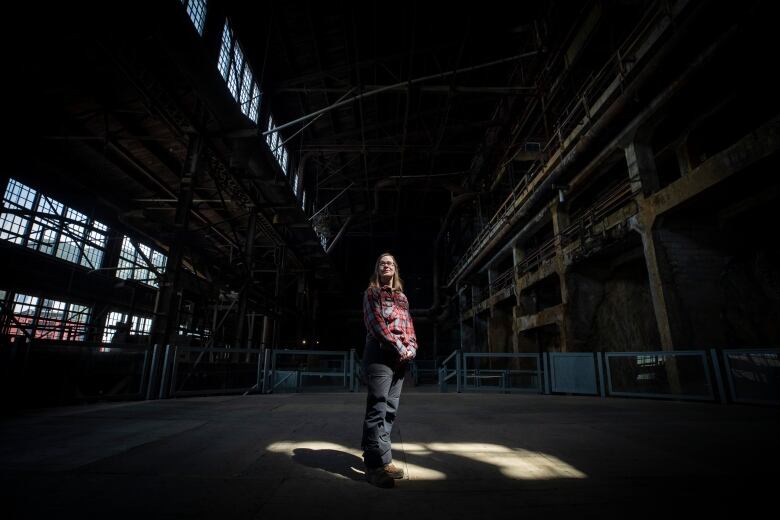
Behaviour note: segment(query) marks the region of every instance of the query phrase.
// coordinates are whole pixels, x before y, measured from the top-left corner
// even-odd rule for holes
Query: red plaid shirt
[[[400,291],[393,291],[389,284],[380,288],[370,287],[365,291],[363,302],[364,320],[369,336],[373,336],[381,344],[391,344],[397,351],[401,355],[406,353],[411,358],[415,358],[417,349],[417,342],[412,320],[409,311],[409,305],[407,297]]]

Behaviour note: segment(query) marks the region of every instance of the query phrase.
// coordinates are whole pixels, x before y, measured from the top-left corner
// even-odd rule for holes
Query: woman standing
[[[394,487],[394,479],[403,479],[404,471],[392,463],[390,435],[397,414],[407,362],[416,357],[417,342],[406,296],[402,293],[403,287],[397,262],[391,254],[385,252],[377,259],[374,271],[364,295],[363,304],[364,320],[367,330],[366,342],[363,358],[363,371],[366,376],[368,392],[362,439],[363,456],[366,467],[366,477],[369,482],[380,487]]]

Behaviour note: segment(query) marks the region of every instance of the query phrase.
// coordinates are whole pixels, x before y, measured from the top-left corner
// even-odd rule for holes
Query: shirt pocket
[[[395,306],[394,302],[390,299],[386,299],[382,298],[382,314],[385,319],[390,319],[394,312]]]

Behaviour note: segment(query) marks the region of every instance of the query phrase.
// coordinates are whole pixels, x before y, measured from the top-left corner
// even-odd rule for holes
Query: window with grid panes
[[[20,294],[14,295],[12,312],[14,319],[10,320],[9,335],[23,335],[25,330],[34,337],[38,339],[74,341],[84,341],[86,337],[90,308],[86,306],[52,299]]]
[[[251,68],[244,55],[240,45],[234,35],[227,19],[223,29],[218,65],[218,69],[225,80],[231,94],[238,103],[242,113],[251,119],[253,123],[257,123],[262,92],[255,81]]]
[[[145,317],[114,311],[107,315],[104,326],[104,330],[102,340],[106,343],[110,343],[114,336],[120,323],[126,323],[129,317],[131,322],[130,335],[149,335],[151,330],[152,318]]]
[[[243,66],[243,54],[237,42],[234,42],[233,47],[233,54],[229,70],[228,85],[229,90],[235,100],[239,100],[239,90],[241,86],[240,77]]]
[[[62,339],[72,341],[82,341],[86,340],[87,330],[87,325],[90,312],[90,308],[86,306],[71,303],[68,306],[63,324],[63,332]]]
[[[245,65],[243,73],[242,83],[242,87],[240,95],[240,104],[242,112],[247,116],[249,112],[249,103],[251,99],[253,88],[253,82],[252,73],[248,65]]]
[[[30,234],[27,242],[27,246],[38,251],[50,254],[54,254],[58,242],[64,211],[64,205],[46,196],[40,196],[36,205],[36,213],[30,230]]]
[[[199,34],[202,36],[205,22],[206,10],[206,0],[182,0],[182,3],[185,5],[187,13]]]
[[[9,210],[0,214],[0,238],[35,250],[47,254],[93,269],[100,268],[106,245],[107,226],[13,179],[9,179],[3,200],[3,208]]]
[[[229,22],[226,20],[223,30],[220,50],[218,62],[218,68],[223,78],[227,81],[232,52],[232,45],[233,41],[232,34],[232,30],[230,29]]]
[[[3,208],[9,210],[0,213],[0,239],[8,241],[16,244],[23,244],[30,223],[29,210],[33,209],[35,202],[37,192],[29,187],[13,179],[9,179],[3,198]]]
[[[8,332],[11,335],[32,335],[34,328],[34,323],[37,315],[38,305],[38,297],[21,294],[15,294],[13,300],[13,318],[10,322]]]
[[[261,95],[259,87],[255,84],[253,88],[253,94],[251,100],[250,99],[249,118],[254,122],[256,122],[258,118],[258,112]]]
[[[120,252],[116,273],[117,277],[123,279],[131,279],[154,287],[158,287],[157,274],[165,272],[167,257],[161,253],[143,244],[133,241],[129,236],[124,236]]]
[[[50,339],[57,340],[61,338],[65,314],[66,302],[48,299],[44,299],[41,306],[36,323],[34,337],[42,339]]]

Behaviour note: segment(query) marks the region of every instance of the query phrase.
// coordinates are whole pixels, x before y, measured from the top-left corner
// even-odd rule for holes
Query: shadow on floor
[[[354,455],[341,451],[329,449],[320,449],[298,448],[293,450],[292,460],[297,463],[314,468],[325,470],[331,473],[341,475],[352,480],[364,481],[364,464],[362,460]]]

